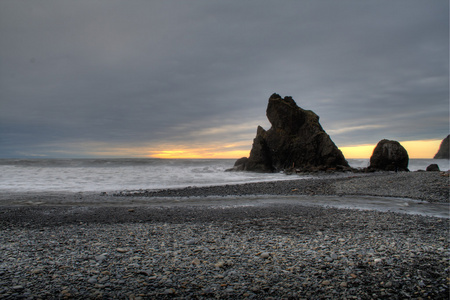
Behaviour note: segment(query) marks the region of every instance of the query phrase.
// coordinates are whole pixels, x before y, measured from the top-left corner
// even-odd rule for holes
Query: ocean
[[[288,176],[281,173],[265,174],[246,172],[225,172],[225,170],[232,167],[235,161],[234,159],[0,159],[0,192],[105,192],[127,190],[177,188],[191,186],[206,186],[297,179],[311,176]],[[449,170],[449,160],[417,159],[410,159],[409,170],[414,171],[426,168],[429,164],[437,163],[441,170]],[[353,167],[358,168],[368,167],[369,159],[348,159],[349,164]]]

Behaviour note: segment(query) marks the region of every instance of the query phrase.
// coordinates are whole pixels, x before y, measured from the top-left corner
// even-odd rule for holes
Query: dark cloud
[[[324,127],[339,146],[379,142],[383,137],[400,140],[441,139],[448,134],[449,94],[448,1],[294,1],[290,2],[268,1],[188,1],[4,1],[0,3],[0,155],[5,157],[35,152],[52,155],[52,149],[70,152],[69,145],[92,142],[108,145],[143,145],[154,146],[177,143],[193,144],[251,142],[258,124],[269,126],[265,117],[266,100],[273,92],[293,96],[299,105],[318,114]]]

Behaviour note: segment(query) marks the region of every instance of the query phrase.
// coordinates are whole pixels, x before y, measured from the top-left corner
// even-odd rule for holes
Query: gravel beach
[[[352,177],[330,176],[310,179],[203,188],[151,191],[125,191],[112,194],[5,194],[0,195],[0,298],[9,299],[287,299],[377,299],[449,299],[449,219],[387,212],[352,210],[291,204],[233,205],[125,205],[99,205],[104,200],[111,201],[150,197],[194,197],[225,196],[238,199],[240,195],[371,195],[405,197],[433,202],[448,202],[448,179],[439,173],[412,172],[376,174]]]
[[[173,197],[180,197],[224,195],[242,196],[259,194],[266,195],[365,195],[408,198],[432,202],[449,202],[449,180],[448,173],[432,172],[380,172],[376,173],[348,173],[311,176],[309,179],[268,182],[206,187],[192,187],[177,189],[126,191],[117,192],[114,196]]]

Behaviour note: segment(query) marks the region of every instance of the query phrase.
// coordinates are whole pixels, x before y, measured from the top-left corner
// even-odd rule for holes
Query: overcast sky
[[[339,147],[363,144],[374,144],[384,138],[402,141],[429,139],[443,139],[449,132],[449,2],[445,0],[413,0],[333,1],[318,0],[285,1],[197,0],[140,1],[88,0],[67,1],[1,0],[0,5],[0,157],[44,156],[53,157],[73,157],[106,154],[143,155],[171,147],[202,147],[214,145],[211,149],[250,150],[257,124],[270,129],[265,113],[268,99],[274,91],[282,96],[292,96],[300,107],[311,110],[318,114],[323,127]]]

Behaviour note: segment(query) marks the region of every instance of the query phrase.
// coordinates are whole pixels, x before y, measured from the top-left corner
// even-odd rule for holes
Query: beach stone
[[[169,295],[175,294],[175,289],[171,288],[167,289],[164,291],[164,294]]]
[[[215,267],[222,268],[225,266],[225,262],[223,260],[219,260],[215,265]]]
[[[97,283],[97,277],[95,276],[91,277],[88,279],[88,282],[93,284],[96,283]]]
[[[95,255],[95,260],[101,262],[107,258],[104,254],[96,256]]]

